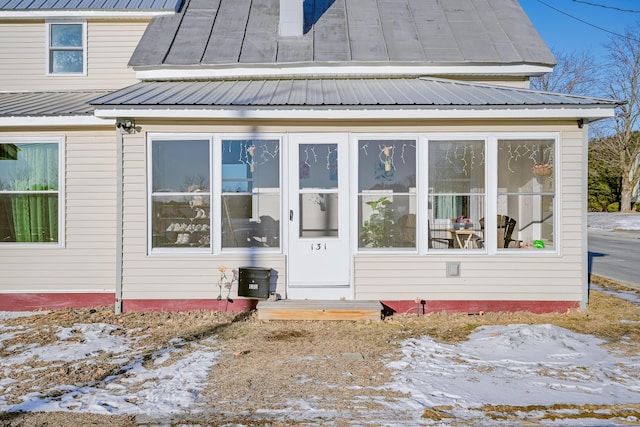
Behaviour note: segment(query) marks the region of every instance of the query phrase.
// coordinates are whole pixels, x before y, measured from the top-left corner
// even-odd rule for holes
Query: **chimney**
[[[304,0],[280,0],[279,31],[279,35],[284,37],[295,36],[302,36],[303,32],[303,6]]]

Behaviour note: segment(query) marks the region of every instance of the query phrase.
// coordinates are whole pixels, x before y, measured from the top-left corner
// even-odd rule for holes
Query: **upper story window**
[[[63,23],[47,23],[47,42],[48,63],[47,70],[48,74],[86,74],[86,23],[75,23],[65,22]]]
[[[58,243],[60,239],[61,222],[60,197],[60,142],[34,142],[22,143],[0,141],[0,243]]]

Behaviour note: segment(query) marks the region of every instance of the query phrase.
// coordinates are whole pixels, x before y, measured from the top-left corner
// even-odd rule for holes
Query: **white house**
[[[560,311],[588,304],[586,221],[588,123],[612,116],[616,101],[529,90],[529,78],[551,71],[555,61],[516,0],[449,0],[445,2],[401,0],[228,0],[144,1],[105,11],[89,0],[71,8],[50,0],[36,7],[5,0],[0,8],[0,160],[0,309],[25,309],[83,305],[115,304],[117,310],[248,309],[270,294],[293,300],[374,300],[397,312],[415,309],[415,299],[426,301],[427,310],[473,311],[510,310]],[[259,288],[239,286],[234,269],[258,279]]]

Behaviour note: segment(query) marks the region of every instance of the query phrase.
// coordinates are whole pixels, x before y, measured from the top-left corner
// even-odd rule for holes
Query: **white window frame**
[[[421,223],[421,215],[420,211],[422,206],[421,199],[423,198],[420,193],[421,181],[420,177],[421,151],[421,142],[422,134],[412,133],[390,133],[380,132],[378,133],[356,133],[352,134],[350,139],[352,164],[354,164],[350,178],[352,183],[351,188],[352,195],[350,208],[352,213],[351,219],[353,226],[350,238],[352,239],[354,250],[359,254],[390,254],[403,255],[420,253],[422,229],[426,230]],[[358,217],[360,207],[359,198],[360,194],[358,178],[359,174],[359,156],[360,150],[359,145],[361,140],[378,141],[408,141],[415,142],[416,146],[416,163],[415,167],[416,177],[416,186],[414,194],[408,193],[402,193],[402,196],[415,197],[416,213],[416,244],[415,248],[405,247],[377,248],[359,248],[360,241]],[[374,189],[373,193],[379,192]]]
[[[485,244],[484,248],[471,250],[459,249],[450,249],[428,248],[428,233],[427,224],[429,199],[432,195],[429,190],[429,149],[428,145],[431,141],[438,142],[481,141],[485,144],[485,164],[484,168],[485,178],[484,198],[486,215],[489,216],[489,206],[491,202],[490,187],[491,184],[489,171],[491,167],[489,151],[491,149],[489,144],[490,134],[477,132],[472,132],[468,133],[430,133],[421,135],[420,145],[422,148],[420,156],[419,163],[426,166],[417,172],[420,177],[419,182],[421,186],[417,193],[422,197],[422,202],[420,205],[422,216],[418,218],[418,223],[423,225],[423,236],[419,237],[419,242],[421,243],[420,254],[441,254],[469,256],[478,255],[486,255],[488,252],[489,243]]]
[[[560,255],[560,239],[562,235],[560,215],[562,203],[561,197],[562,191],[560,185],[562,172],[560,150],[561,140],[559,132],[466,132],[462,133],[444,132],[420,134],[420,140],[418,146],[418,163],[426,166],[418,169],[418,204],[419,208],[417,220],[418,226],[418,250],[419,254],[467,256],[537,256]],[[428,210],[428,175],[428,141],[485,140],[485,202],[486,216],[489,220],[485,227],[495,226],[495,220],[489,219],[497,217],[498,183],[498,141],[503,139],[516,140],[553,140],[555,165],[554,178],[554,210],[553,215],[554,249],[549,249],[515,250],[498,248],[495,233],[487,233],[484,250],[476,250],[429,249],[427,240],[426,217]]]
[[[11,137],[13,138],[1,137],[0,144],[14,144],[37,143],[58,144],[58,191],[49,191],[49,193],[57,193],[58,197],[58,241],[49,243],[45,242],[0,242],[0,247],[6,247],[17,248],[21,247],[28,248],[63,248],[65,245],[64,237],[66,236],[65,227],[66,223],[65,218],[65,193],[64,178],[67,174],[64,168],[65,148],[65,139],[62,137],[47,137],[43,138],[27,137]],[[14,192],[6,192],[7,195]],[[21,194],[26,192],[17,192]]]
[[[283,253],[285,242],[284,238],[287,221],[284,220],[283,213],[284,215],[283,207],[288,188],[285,184],[285,178],[283,174],[284,168],[285,157],[283,153],[284,141],[284,134],[280,133],[259,132],[257,133],[217,133],[213,135],[214,139],[213,149],[214,151],[212,158],[213,172],[212,178],[214,181],[211,186],[213,200],[218,202],[218,211],[212,214],[214,218],[214,230],[218,237],[214,241],[214,252],[220,254],[239,253],[243,253],[259,251],[261,253]],[[222,215],[220,210],[222,199],[222,142],[228,140],[279,140],[279,180],[280,186],[279,191],[280,241],[280,247],[276,248],[255,248],[257,247],[222,248]],[[260,194],[274,194],[266,192]]]
[[[541,255],[560,254],[560,245],[562,233],[560,215],[562,202],[561,198],[562,190],[560,186],[562,173],[562,161],[560,148],[561,140],[559,132],[534,132],[530,133],[518,132],[511,133],[491,133],[489,139],[489,146],[491,147],[492,165],[491,172],[489,178],[491,181],[491,197],[488,201],[487,213],[489,218],[496,218],[498,214],[497,212],[498,190],[498,144],[499,140],[521,140],[525,141],[536,140],[554,140],[554,163],[553,184],[554,192],[553,215],[553,232],[554,234],[553,249],[544,248],[528,250],[526,249],[518,250],[511,248],[498,248],[495,240],[497,236],[493,233],[489,233],[494,241],[488,241],[489,253],[504,256],[522,255],[531,256],[537,254]]]
[[[217,161],[215,151],[215,144],[212,134],[206,133],[151,133],[147,135],[147,199],[147,216],[146,220],[147,224],[147,254],[210,254],[213,250],[214,246],[211,242],[209,247],[153,247],[153,196],[159,194],[154,194],[153,189],[153,149],[153,142],[160,141],[178,141],[182,140],[189,141],[197,140],[208,141],[210,153],[209,173],[210,181],[209,198],[210,196],[210,229],[211,236],[218,232],[219,221],[214,212],[214,205],[211,201],[215,199],[213,184],[214,177],[213,173],[215,169],[214,162]],[[175,193],[159,193],[163,195],[171,195]],[[216,221],[218,221],[218,224],[216,228]]]
[[[45,74],[48,76],[87,76],[88,62],[87,35],[87,22],[74,20],[72,21],[57,20],[53,21],[47,21],[45,25]],[[51,27],[59,24],[68,25],[82,25],[82,49],[72,49],[68,48],[59,50],[81,50],[83,57],[83,68],[82,72],[70,73],[57,73],[52,70],[52,65],[51,51],[57,49],[51,49]]]
[[[262,253],[281,253],[285,250],[286,234],[287,227],[283,225],[283,194],[288,190],[284,173],[284,164],[287,160],[283,148],[285,144],[285,133],[262,133],[148,133],[146,142],[147,152],[147,219],[147,254],[210,254],[215,255],[235,253],[246,253],[258,251]],[[221,238],[222,228],[222,217],[220,209],[220,205],[222,194],[222,157],[221,152],[223,140],[232,140],[235,139],[278,140],[280,144],[280,164],[279,168],[280,180],[280,248],[222,248]],[[210,223],[211,243],[209,247],[201,248],[195,247],[153,248],[153,225],[152,221],[153,207],[152,203],[154,194],[152,184],[153,171],[152,166],[152,145],[154,141],[178,141],[181,140],[209,140],[210,154],[210,165],[209,169],[210,185]]]

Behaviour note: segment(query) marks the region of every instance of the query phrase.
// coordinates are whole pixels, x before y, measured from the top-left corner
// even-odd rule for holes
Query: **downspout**
[[[582,195],[582,204],[581,209],[582,213],[581,230],[583,238],[582,256],[582,284],[582,296],[580,304],[580,308],[585,311],[588,307],[589,303],[590,278],[589,269],[588,240],[588,235],[587,228],[588,218],[587,214],[588,210],[588,146],[589,142],[588,133],[589,125],[587,119],[579,121],[578,125],[581,129],[583,138],[582,145]]]
[[[123,270],[123,142],[124,142],[122,126],[117,126],[116,131],[117,167],[117,189],[116,196],[117,200],[116,213],[116,261],[115,294],[115,314],[122,314],[122,286],[123,278],[122,274]]]

